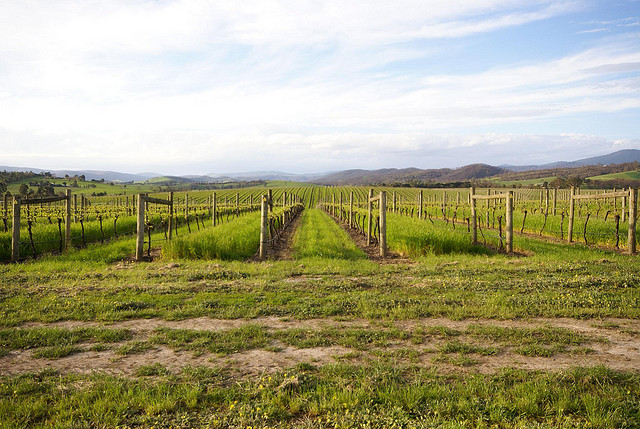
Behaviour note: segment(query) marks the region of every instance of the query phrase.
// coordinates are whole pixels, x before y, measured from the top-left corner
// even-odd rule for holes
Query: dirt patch
[[[273,245],[267,247],[266,255],[265,259],[272,260],[293,260],[292,245],[295,234],[300,225],[301,217],[299,212],[295,217],[285,228],[280,234],[277,240]],[[259,257],[259,251],[249,260],[253,262],[262,261]]]
[[[396,341],[384,347],[371,347],[367,349],[353,349],[340,346],[297,348],[276,342],[265,349],[257,349],[221,356],[206,352],[196,353],[157,346],[140,353],[122,356],[114,352],[123,344],[111,344],[107,351],[89,351],[90,344],[81,345],[85,350],[60,359],[51,360],[34,358],[31,350],[15,350],[0,359],[0,376],[52,369],[65,373],[85,374],[95,372],[133,377],[141,366],[160,364],[175,373],[188,366],[226,367],[242,376],[252,376],[284,370],[304,361],[319,366],[338,361],[357,361],[385,358],[400,362],[406,361],[426,367],[435,367],[444,372],[478,372],[490,374],[505,368],[551,371],[578,366],[603,365],[616,370],[637,372],[640,367],[640,321],[631,319],[582,320],[541,318],[522,320],[452,320],[444,318],[427,318],[407,321],[379,322],[359,319],[346,321],[331,319],[294,320],[272,317],[253,319],[220,320],[204,317],[179,321],[167,321],[159,319],[141,319],[108,324],[96,322],[62,322],[51,324],[26,324],[21,327],[45,326],[65,328],[104,327],[132,329],[135,340],[145,340],[155,328],[202,330],[221,330],[237,328],[249,324],[257,324],[273,330],[299,328],[314,330],[326,328],[354,327],[376,330],[392,327],[403,330],[412,330],[418,327],[445,327],[460,331],[455,337],[447,338],[435,335],[427,336],[421,344],[414,344],[410,341]],[[549,327],[562,328],[588,336],[593,340],[577,347],[571,347],[550,357],[525,356],[515,353],[513,348],[464,334],[471,324],[515,328],[532,328]],[[476,353],[443,355],[440,348],[450,340],[486,347],[500,346],[498,352],[489,356]]]

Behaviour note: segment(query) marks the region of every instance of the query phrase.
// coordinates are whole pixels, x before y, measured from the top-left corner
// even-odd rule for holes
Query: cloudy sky
[[[577,159],[640,145],[640,0],[214,0],[0,0],[0,164],[55,169],[104,169],[132,172],[154,171],[169,174],[197,174],[268,170],[302,173],[357,168],[410,167],[426,168],[455,167],[475,162],[525,164]]]

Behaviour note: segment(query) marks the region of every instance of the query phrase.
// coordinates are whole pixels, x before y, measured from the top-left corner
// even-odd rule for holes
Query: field
[[[640,427],[640,266],[637,255],[627,255],[614,245],[610,212],[621,213],[620,201],[585,202],[575,224],[587,221],[588,245],[558,240],[564,193],[559,198],[555,215],[539,213],[548,200],[537,192],[516,194],[514,255],[501,251],[500,204],[479,207],[485,240],[471,245],[467,228],[466,190],[424,191],[421,217],[415,204],[418,189],[387,189],[389,258],[379,259],[375,246],[363,244],[361,233],[346,226],[350,194],[356,199],[353,216],[361,227],[366,215],[365,188],[273,188],[273,217],[278,217],[297,195],[306,208],[278,243],[282,257],[256,261],[260,217],[255,208],[266,188],[218,191],[218,225],[212,226],[210,192],[174,195],[181,218],[175,238],[165,241],[163,207],[151,208],[153,262],[133,263],[134,237],[123,233],[100,244],[99,235],[90,243],[60,254],[44,250],[18,264],[0,264],[0,427],[253,427],[378,427],[566,427]],[[95,222],[96,207],[124,214],[129,207],[107,197],[92,200],[88,223]],[[49,222],[32,214],[38,225]]]
[[[588,179],[595,180],[602,180],[619,179],[623,179],[640,180],[640,171],[628,171],[630,172],[625,172],[608,174],[596,176],[589,177]]]

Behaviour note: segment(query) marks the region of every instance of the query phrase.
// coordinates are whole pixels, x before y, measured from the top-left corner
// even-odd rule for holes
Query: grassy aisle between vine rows
[[[355,260],[367,258],[365,253],[357,247],[345,232],[325,213],[318,209],[308,209],[303,212],[300,226],[294,237],[293,246],[293,251],[295,258],[300,259],[314,257],[318,258],[341,259]]]
[[[363,258],[349,259],[310,257],[289,261],[257,262],[168,258],[140,264],[97,258],[99,247],[15,265],[0,265],[0,427],[328,427],[599,427],[603,428],[638,427],[640,414],[640,265],[635,257],[579,246],[558,245],[521,237],[516,244],[530,256],[464,252],[425,252],[411,263],[379,264]],[[335,241],[318,241],[311,232],[327,237],[336,223],[309,210],[306,225],[299,230],[302,249],[335,249]]]

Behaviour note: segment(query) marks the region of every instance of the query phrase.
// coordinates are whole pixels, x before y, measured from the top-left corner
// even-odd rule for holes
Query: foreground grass
[[[343,259],[349,259],[354,260],[367,258],[365,253],[357,247],[345,232],[325,213],[318,209],[308,209],[303,212],[300,226],[294,237],[293,246],[293,251],[295,258],[300,259],[312,257],[320,258]]]
[[[309,364],[301,364],[287,371],[256,379],[238,380],[231,371],[219,368],[188,367],[174,374],[161,365],[151,365],[140,369],[138,378],[125,379],[102,375],[85,376],[63,375],[50,371],[0,379],[0,414],[2,427],[90,427],[98,422],[105,427],[277,427],[368,427],[377,428],[400,427],[585,427],[608,428],[636,427],[640,418],[640,377],[636,374],[619,373],[601,367],[576,369],[555,373],[547,373],[507,370],[494,375],[440,375],[429,369],[398,365],[380,360],[356,365],[338,364],[317,368]]]

